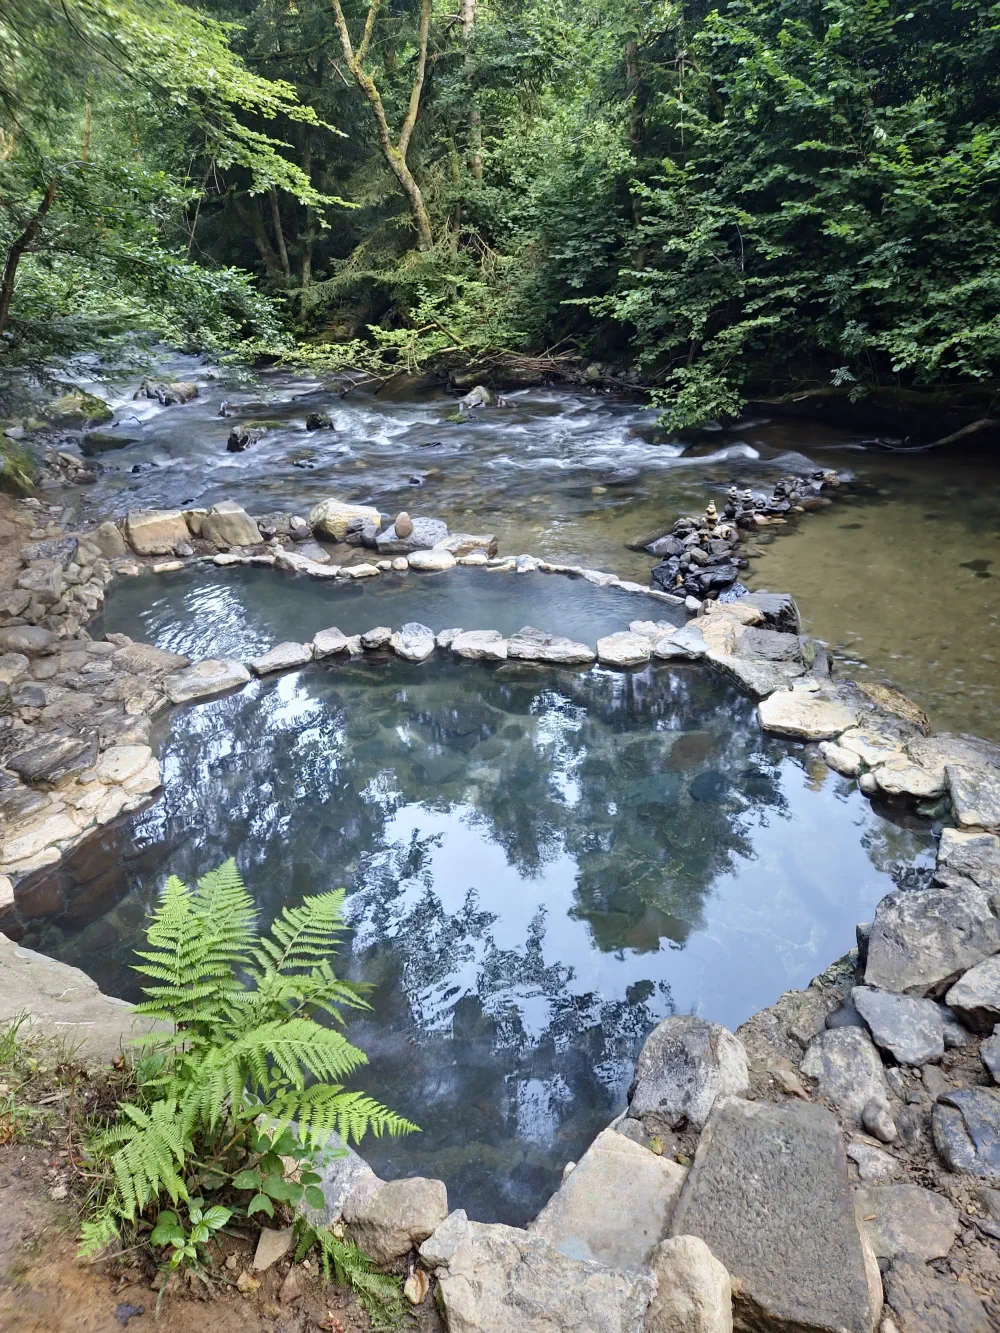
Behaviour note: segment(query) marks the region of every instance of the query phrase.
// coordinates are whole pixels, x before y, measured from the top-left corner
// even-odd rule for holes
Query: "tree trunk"
[[[481,112],[478,99],[474,89],[474,64],[472,50],[477,12],[477,0],[461,0],[460,19],[465,49],[465,73],[469,97],[468,134],[468,165],[474,179],[481,180],[483,173]]]
[[[349,32],[341,0],[332,0],[336,25],[347,65],[371,107],[381,151],[407,200],[416,230],[419,250],[427,251],[433,248],[433,233],[421,190],[406,162],[408,146],[418,117],[426,69],[431,11],[431,0],[421,0],[417,68],[411,89],[408,107],[397,141],[393,140],[380,93],[373,79],[363,68],[383,0],[371,0],[361,41],[355,51]]]
[[[268,274],[280,272],[280,264],[265,230],[256,199],[251,197],[249,201],[249,207],[245,208],[239,198],[233,193],[232,202],[236,214],[250,231]]]
[[[57,181],[54,176],[48,186],[41,204],[9,249],[0,284],[0,335],[5,330],[9,317],[9,312],[15,284],[17,268],[22,257],[28,250],[41,223],[50,209],[56,195]]]
[[[278,253],[285,278],[291,280],[291,269],[281,220],[278,196],[276,188],[272,186],[269,191],[269,195],[272,221],[275,233]]]

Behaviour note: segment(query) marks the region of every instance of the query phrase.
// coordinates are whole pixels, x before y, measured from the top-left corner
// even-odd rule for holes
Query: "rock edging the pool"
[[[826,764],[873,796],[911,800],[956,822],[941,835],[934,884],[888,895],[858,932],[859,949],[802,992],[789,992],[733,1033],[693,1016],[667,1018],[651,1034],[639,1058],[626,1112],[597,1138],[528,1229],[478,1223],[448,1210],[445,1186],[433,1180],[380,1181],[356,1153],[336,1157],[326,1171],[324,1216],[387,1264],[418,1250],[452,1328],[467,1330],[724,1330],[741,1328],[874,1330],[888,1301],[882,1333],[987,1329],[988,1261],[1000,1231],[1000,1198],[974,1184],[1000,1178],[1000,1036],[985,1036],[1000,1018],[1000,838],[1000,748],[974,738],[930,735],[920,710],[892,691],[833,681],[823,651],[801,635],[792,598],[753,593],[728,603],[687,604],[696,617],[683,627],[643,619],[596,645],[600,665],[627,669],[655,658],[706,662],[758,698],[761,727],[791,740],[817,742]],[[17,935],[19,917],[74,907],[33,899],[32,870],[58,860],[96,827],[151,798],[160,776],[149,742],[150,719],[173,702],[210,696],[249,680],[247,664],[225,661],[196,663],[116,635],[96,644],[80,632],[114,576],[140,571],[128,555],[90,558],[98,543],[52,534],[29,549],[21,592],[49,607],[52,625],[29,624],[5,601],[0,670],[13,676],[1,712],[4,831],[0,927]],[[441,650],[487,661],[566,649],[540,630],[504,638],[492,631],[438,633],[413,625],[349,638],[331,627],[305,645],[279,644],[249,665],[262,674],[342,653],[391,650],[419,661]],[[649,597],[651,591],[594,571],[569,570],[525,557],[500,562],[480,546],[461,555],[392,557],[443,571],[465,561],[485,570],[565,572]],[[239,550],[211,556],[221,565],[262,562],[321,577],[360,577],[285,548],[259,553],[231,541]],[[236,506],[216,506],[229,538],[248,517]],[[39,976],[64,966],[21,949]],[[100,887],[85,883],[79,900],[91,904]],[[180,546],[178,515],[167,516]],[[125,532],[150,528],[138,518]]]

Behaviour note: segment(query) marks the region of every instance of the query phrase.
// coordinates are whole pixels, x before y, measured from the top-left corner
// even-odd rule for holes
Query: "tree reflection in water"
[[[854,925],[892,885],[890,871],[928,861],[928,835],[894,827],[876,815],[850,785],[819,769],[807,750],[766,739],[757,728],[753,705],[703,669],[660,667],[636,673],[558,672],[510,663],[498,669],[367,661],[296,673],[171,716],[164,754],[163,799],[124,824],[124,858],[129,894],[103,918],[75,931],[46,921],[24,941],[75,962],[117,994],[134,994],[126,963],[167,872],[191,879],[234,854],[265,919],[304,894],[346,884],[352,935],[342,967],[371,985],[372,1014],[351,1022],[351,1036],[371,1054],[365,1087],[425,1127],[422,1134],[400,1143],[373,1143],[365,1150],[382,1175],[432,1174],[447,1180],[452,1203],[485,1220],[526,1221],[555,1188],[561,1172],[621,1104],[641,1040],[662,1015],[693,1009],[733,1026],[791,985],[801,985],[851,944]]]

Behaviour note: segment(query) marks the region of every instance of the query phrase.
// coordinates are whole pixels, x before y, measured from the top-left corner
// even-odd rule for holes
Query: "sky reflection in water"
[[[234,854],[265,919],[300,896],[346,884],[353,940],[342,967],[373,985],[374,1014],[352,1022],[351,1034],[371,1055],[364,1086],[425,1128],[407,1141],[367,1144],[366,1153],[381,1175],[438,1175],[448,1183],[451,1203],[484,1220],[527,1221],[556,1187],[563,1163],[576,1157],[621,1104],[641,1040],[660,1016],[693,1010],[732,1026],[791,986],[800,986],[852,944],[855,921],[866,919],[900,867],[931,863],[928,836],[894,827],[806,750],[761,735],[750,703],[703,669],[658,667],[634,674],[553,672],[512,663],[496,670],[436,662],[431,668],[367,661],[291,674],[169,718],[163,799],[123,824],[122,899],[102,918],[73,933],[44,922],[25,942],[83,966],[108,990],[133,995],[126,962],[167,872],[190,879]]]

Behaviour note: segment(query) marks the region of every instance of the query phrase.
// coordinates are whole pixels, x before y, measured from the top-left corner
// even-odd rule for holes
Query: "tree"
[[[352,75],[369,103],[375,122],[380,151],[407,199],[417,236],[418,250],[429,251],[434,247],[433,232],[421,190],[407,163],[409,145],[419,115],[426,71],[431,13],[431,0],[420,0],[420,10],[415,68],[406,111],[398,135],[395,139],[390,128],[382,96],[366,64],[383,0],[370,0],[362,35],[356,50],[353,44],[341,0],[332,0],[336,24],[345,60]]]

